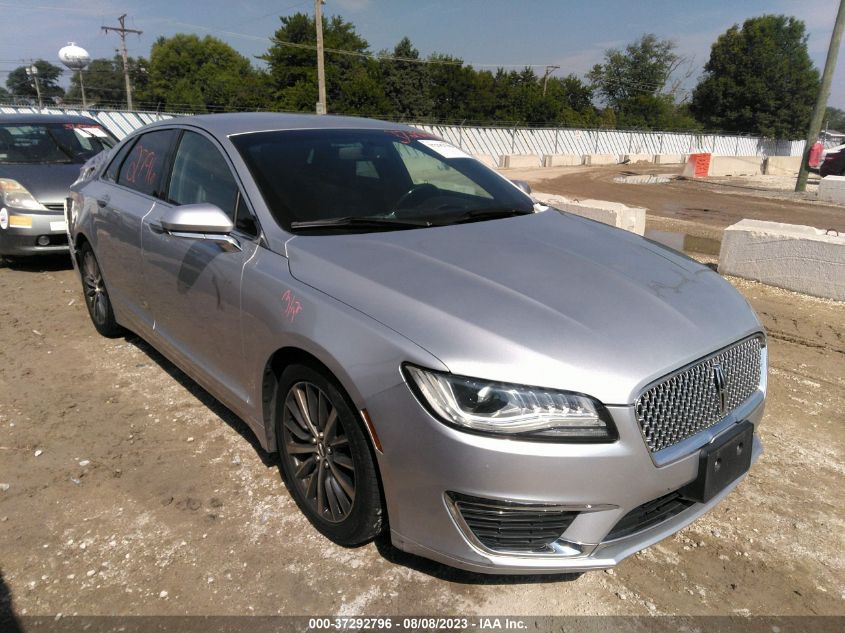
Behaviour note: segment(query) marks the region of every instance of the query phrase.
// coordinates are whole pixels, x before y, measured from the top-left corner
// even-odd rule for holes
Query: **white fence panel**
[[[417,124],[416,127],[446,140],[472,154],[484,154],[496,157],[505,154],[524,154],[528,155],[561,154],[581,155],[588,154],[682,154],[697,152],[710,152],[716,155],[735,156],[801,156],[805,141],[768,139],[748,136],[696,134],[655,131],[629,131],[596,129],[505,127]],[[77,114],[94,118],[119,138],[147,124],[180,115],[171,113],[68,109],[49,107],[39,111],[50,114]],[[1,113],[38,113],[39,109],[23,106],[0,106]]]

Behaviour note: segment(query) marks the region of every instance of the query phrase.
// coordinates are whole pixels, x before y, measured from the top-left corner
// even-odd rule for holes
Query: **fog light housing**
[[[50,237],[46,235],[42,235],[38,237],[36,241],[39,246],[48,246],[50,243]]]

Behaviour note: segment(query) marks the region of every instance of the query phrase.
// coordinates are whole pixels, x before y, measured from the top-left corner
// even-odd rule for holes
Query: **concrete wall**
[[[821,181],[819,186],[818,199],[842,205],[845,205],[845,177],[841,176],[826,176]]]
[[[570,166],[578,166],[583,164],[583,155],[559,154],[547,154],[543,156],[543,167]]]
[[[498,167],[503,168],[522,168],[541,167],[541,161],[539,156],[534,154],[527,155],[513,154],[499,155]]]
[[[483,163],[487,166],[494,169],[498,167],[498,163],[497,159],[490,155],[484,154],[474,154],[473,158]]]
[[[737,276],[811,295],[845,301],[845,237],[827,234],[824,230],[811,227],[745,219],[729,227],[724,231],[719,259],[719,273]]]
[[[656,154],[654,157],[654,164],[675,164],[686,163],[687,159],[687,154]]]
[[[631,164],[642,163],[654,163],[654,155],[650,154],[624,154],[622,157],[622,162],[626,161]]]
[[[618,163],[618,155],[614,154],[585,154],[583,165],[609,165]]]
[[[797,176],[801,166],[802,156],[789,157],[773,156],[766,159],[765,164],[765,174],[770,175],[778,175]]]
[[[752,175],[758,175],[762,173],[762,161],[761,157],[755,156],[739,156],[735,157],[719,156],[712,156],[710,166],[709,177]]]
[[[642,235],[645,231],[646,209],[639,207],[629,207],[620,203],[590,199],[580,200],[574,200],[558,195],[539,192],[533,192],[532,196],[542,204],[562,210]]]

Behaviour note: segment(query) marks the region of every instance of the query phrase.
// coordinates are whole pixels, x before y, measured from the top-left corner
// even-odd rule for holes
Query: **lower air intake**
[[[448,493],[466,525],[479,542],[491,550],[502,552],[539,553],[550,551],[550,545],[561,537],[577,515],[577,511],[563,509],[558,506],[538,504],[530,504],[501,501]]]

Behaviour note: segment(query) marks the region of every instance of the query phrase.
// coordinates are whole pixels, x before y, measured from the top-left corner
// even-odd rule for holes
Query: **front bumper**
[[[67,226],[63,211],[38,211],[7,208],[8,218],[7,229],[0,228],[0,255],[13,256],[29,256],[47,254],[68,253]],[[44,236],[49,242],[45,245],[39,245],[38,240]]]
[[[697,477],[699,449],[740,420],[750,420],[756,427],[763,414],[764,398],[760,391],[730,416],[701,436],[698,446],[667,464],[649,454],[630,407],[608,407],[620,434],[617,442],[602,444],[564,444],[517,441],[465,433],[445,426],[430,416],[417,401],[404,383],[373,397],[366,405],[385,451],[379,457],[393,544],[402,550],[470,571],[505,574],[578,572],[611,567],[632,554],[674,533],[713,507],[739,483],[738,479],[706,504],[696,503],[658,524],[613,541],[605,539],[620,519],[639,506],[683,487]],[[580,512],[562,534],[556,553],[522,554],[495,552],[479,544],[450,506],[448,491],[484,499],[567,506]],[[759,457],[763,447],[755,434],[751,463]]]

